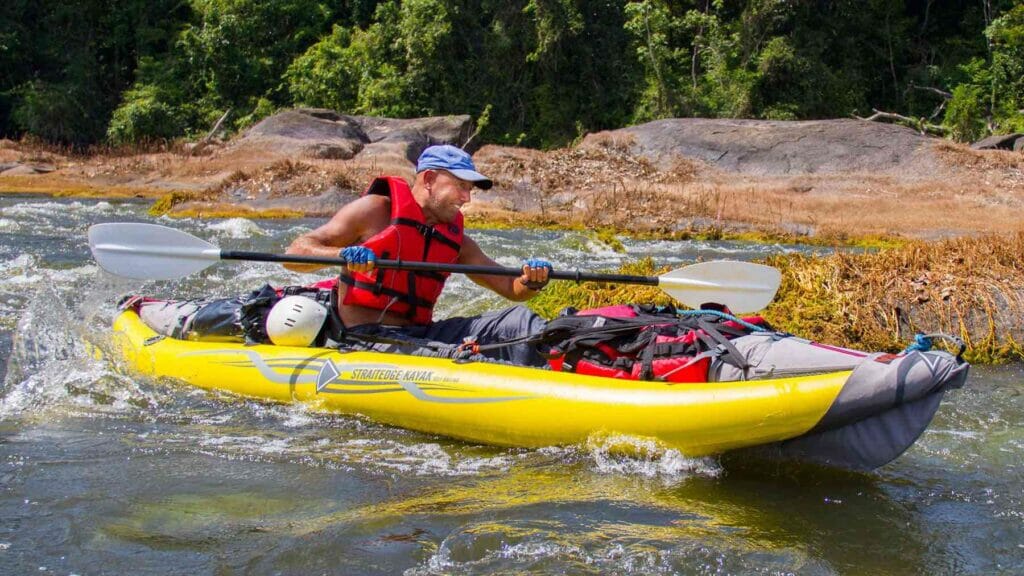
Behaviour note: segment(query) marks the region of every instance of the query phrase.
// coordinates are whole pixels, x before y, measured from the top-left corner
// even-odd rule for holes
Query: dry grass
[[[1024,311],[1024,232],[1011,235],[952,239],[936,243],[912,242],[900,248],[865,254],[837,253],[821,258],[798,255],[773,256],[765,262],[782,270],[783,281],[776,299],[762,314],[777,328],[816,341],[866,350],[899,352],[913,341],[914,333],[944,333],[961,337],[968,346],[965,356],[976,363],[1024,359],[1024,325],[1020,324]],[[629,302],[640,303],[675,304],[658,288],[596,283],[554,282],[528,305],[540,314],[551,318],[565,307],[588,308]],[[619,271],[627,274],[650,275],[662,274],[648,258],[625,266]]]
[[[846,243],[881,237],[934,238],[976,233],[1013,233],[1024,219],[1024,154],[979,152],[954,144],[940,144],[946,163],[960,167],[953,177],[944,172],[931,179],[899,174],[855,173],[756,177],[719,172],[700,163],[681,161],[671,170],[661,170],[627,152],[633,142],[608,132],[589,136],[580,147],[547,152],[487,146],[475,155],[482,170],[493,175],[501,194],[488,206],[475,207],[474,213],[489,219],[505,218],[573,226],[583,224],[615,227],[628,233],[672,235],[720,233],[728,236],[753,231],[768,237],[814,236],[820,244],[822,240]]]
[[[1024,170],[1024,153],[1005,150],[975,150],[965,145],[942,140],[944,141],[937,141],[934,147],[944,162],[953,167],[960,169],[971,169],[983,171],[1000,170]]]
[[[650,230],[678,228],[695,219],[703,220],[705,226],[724,228],[749,226],[767,233],[790,234],[796,231],[821,236],[853,238],[869,236],[933,237],[975,232],[1009,233],[1015,231],[1024,217],[1024,189],[988,187],[953,181],[922,183],[918,182],[902,183],[892,178],[869,175],[748,179],[717,175],[707,175],[682,184],[653,184],[627,181],[622,184],[622,194],[615,200],[605,200],[599,195],[592,197],[589,209],[601,215],[601,222],[636,230]],[[597,217],[588,213],[588,220]]]
[[[776,326],[820,341],[872,350],[897,350],[904,346],[916,332],[944,332],[962,337],[969,347],[969,358],[988,361],[1024,357],[1021,347],[1024,311],[1024,261],[1019,257],[1024,249],[1024,231],[1009,235],[950,239],[935,243],[913,242],[901,248],[870,254],[836,253],[822,259],[796,255],[771,257],[767,262],[782,269],[784,281],[777,300],[766,310],[766,315]]]
[[[474,158],[480,170],[492,176],[498,188],[510,198],[494,207],[512,212],[521,211],[512,204],[525,205],[528,217],[568,225],[588,225],[632,227],[634,221],[656,219],[666,213],[674,199],[660,196],[665,184],[682,184],[692,179],[697,171],[695,165],[682,162],[672,171],[660,171],[649,162],[622,152],[629,142],[607,135],[603,137],[589,137],[585,146],[545,152],[533,150],[486,146]]]
[[[222,182],[210,190],[212,197],[220,197],[228,193],[248,198],[270,198],[315,196],[334,186],[345,189],[351,189],[355,179],[345,167],[331,169],[303,162],[284,159],[253,172],[237,170]]]

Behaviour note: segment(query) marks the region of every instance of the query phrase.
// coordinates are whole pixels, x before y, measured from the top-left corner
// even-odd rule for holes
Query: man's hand
[[[550,263],[544,259],[532,258],[526,261],[523,266],[523,275],[518,278],[519,282],[527,288],[534,291],[538,291],[542,289],[547,285],[552,267]]]
[[[341,250],[339,255],[346,260],[348,270],[352,272],[367,273],[373,270],[375,264],[376,256],[371,249],[364,246],[350,246]]]

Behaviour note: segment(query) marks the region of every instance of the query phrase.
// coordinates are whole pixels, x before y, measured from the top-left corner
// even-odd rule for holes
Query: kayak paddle
[[[345,265],[346,261],[340,257],[284,255],[221,249],[217,246],[195,236],[172,228],[147,223],[104,223],[91,226],[88,232],[89,245],[95,259],[102,268],[117,275],[135,279],[166,280],[181,278],[202,270],[221,260],[227,260]],[[657,286],[678,301],[694,308],[709,302],[724,304],[734,312],[750,312],[759,310],[771,302],[780,284],[781,274],[776,268],[747,262],[718,260],[689,265],[658,276],[648,276],[561,271],[550,271],[549,278],[553,280],[592,281]],[[434,263],[379,259],[374,263],[377,268],[487,275],[522,276],[522,269],[508,267]]]

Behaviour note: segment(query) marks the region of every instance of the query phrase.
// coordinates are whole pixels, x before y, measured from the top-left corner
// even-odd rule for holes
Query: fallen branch
[[[861,117],[853,114],[853,117],[861,120],[870,121],[894,121],[912,128],[918,131],[923,135],[929,134],[943,136],[949,133],[949,129],[943,126],[929,123],[924,118],[913,118],[894,113],[881,111],[872,108],[874,114],[869,117]]]
[[[910,88],[918,90],[931,92],[940,96],[946,100],[952,99],[952,93],[935,87],[923,86],[919,86],[912,83],[909,86]]]
[[[220,130],[222,125],[232,110],[232,108],[228,108],[222,116],[220,117],[211,130],[204,138],[195,143],[195,144],[189,151],[189,156],[200,154],[209,144],[211,140]]]

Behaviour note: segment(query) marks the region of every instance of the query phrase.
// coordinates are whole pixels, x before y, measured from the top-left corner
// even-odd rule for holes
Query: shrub
[[[985,94],[981,87],[971,84],[961,84],[954,89],[945,115],[944,124],[950,128],[952,137],[961,142],[967,142],[977,140],[986,133],[985,119],[986,109],[984,104]]]
[[[136,143],[148,140],[170,138],[180,135],[183,131],[182,122],[175,112],[175,108],[161,99],[159,89],[151,85],[137,85],[126,92],[122,103],[114,111],[106,133],[108,142],[117,145]]]

